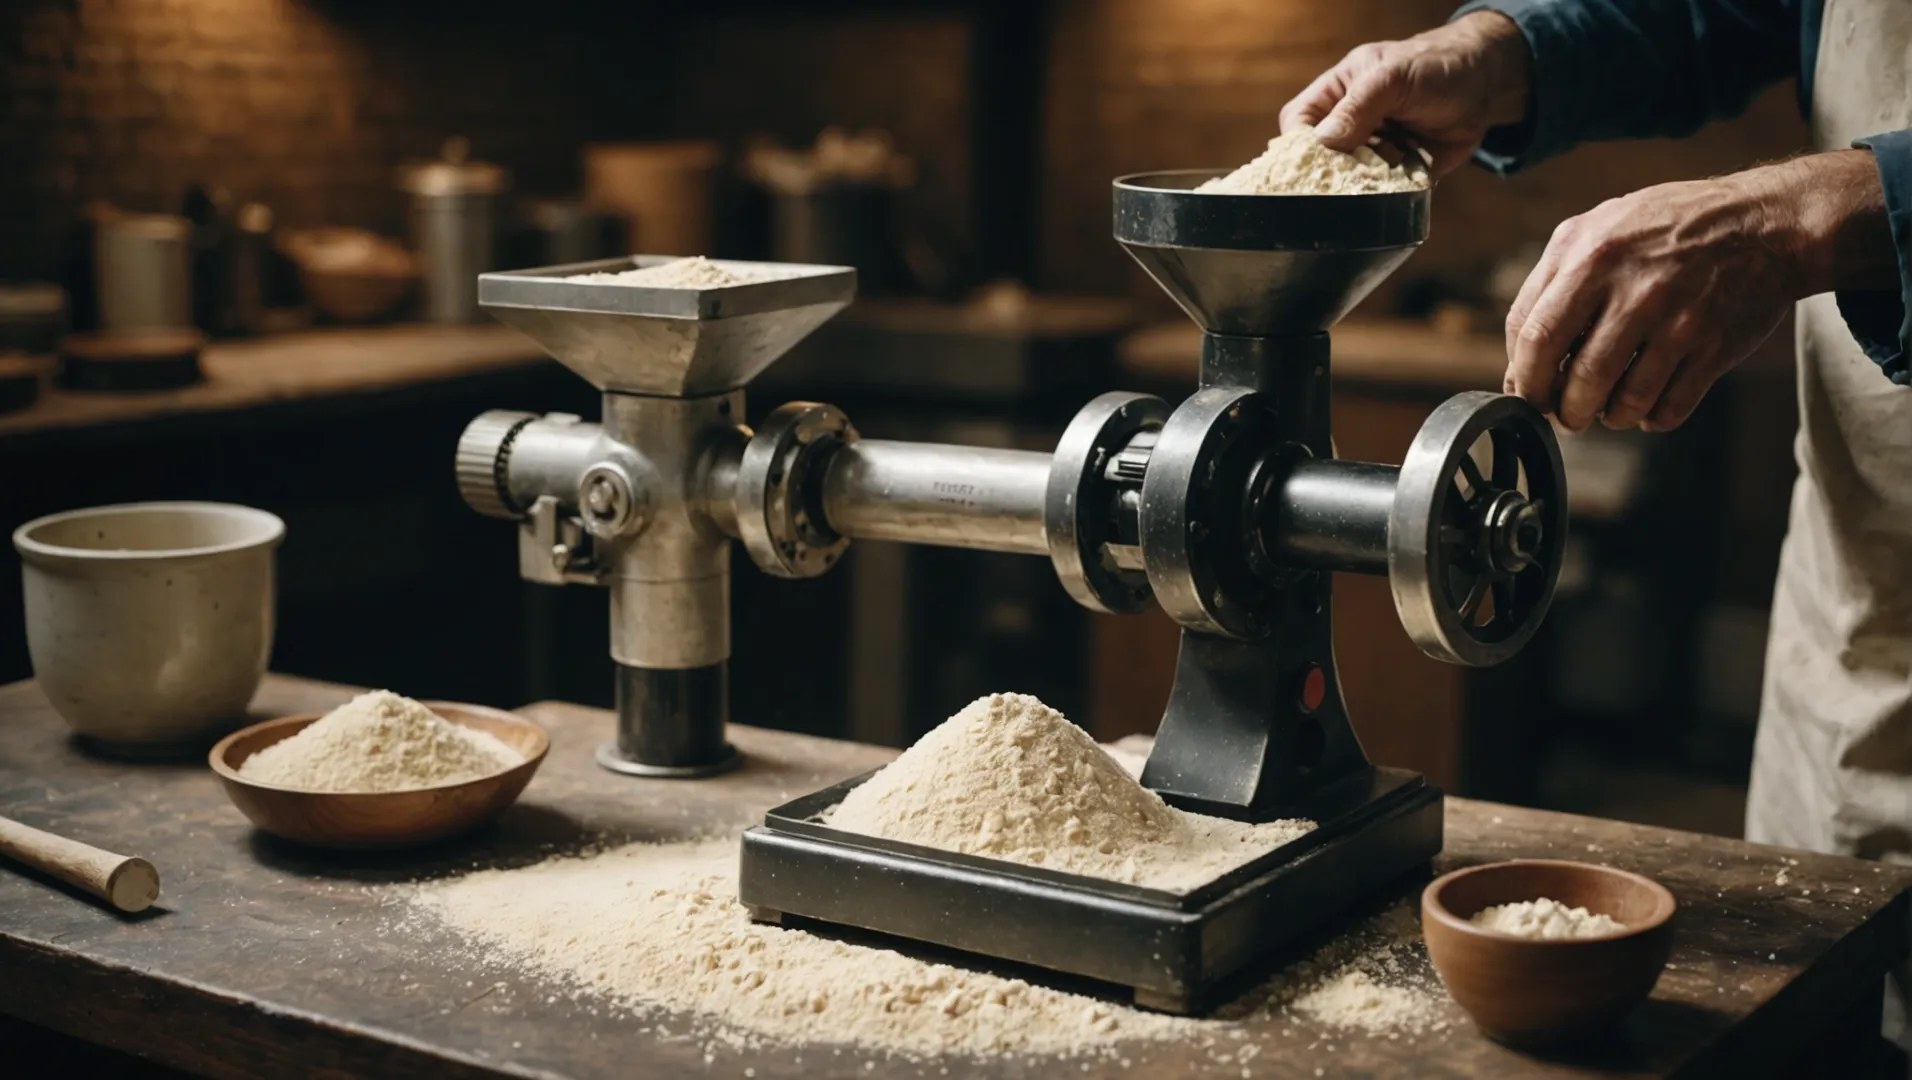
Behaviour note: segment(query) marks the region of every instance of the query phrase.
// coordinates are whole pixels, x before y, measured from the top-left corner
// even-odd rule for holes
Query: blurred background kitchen
[[[752,386],[752,416],[799,396],[843,405],[866,435],[1049,449],[1073,411],[1104,388],[1152,391],[1176,401],[1193,388],[1198,334],[1109,239],[1109,179],[1135,170],[1240,164],[1274,135],[1278,105],[1355,43],[1415,32],[1446,17],[1449,0],[1011,0],[937,3],[717,2],[392,3],[369,0],[10,0],[0,8],[0,529],[55,510],[125,500],[196,497],[259,505],[285,518],[276,670],[504,707],[552,697],[609,705],[603,590],[538,588],[517,579],[513,529],[464,508],[452,484],[451,450],[470,415],[491,406],[597,414],[590,387],[475,308],[473,274],[634,252],[852,263],[863,273],[859,302]],[[1736,834],[1759,691],[1765,618],[1793,468],[1790,330],[1783,330],[1676,434],[1567,437],[1574,543],[1552,615],[1533,646],[1503,669],[1454,669],[1425,658],[1401,631],[1382,577],[1337,582],[1337,647],[1351,712],[1373,757],[1420,770],[1457,793]],[[838,571],[808,582],[769,581],[738,559],[735,720],[900,745],[982,692],[1035,692],[1105,739],[1154,728],[1172,677],[1176,630],[1167,618],[1093,616],[1067,599],[1044,559],[859,542]],[[1335,335],[1336,429],[1342,456],[1396,463],[1430,407],[1458,390],[1501,386],[1501,313],[1556,222],[1647,183],[1718,173],[1799,149],[1805,136],[1788,86],[1694,140],[1594,147],[1507,182],[1471,169],[1441,184],[1430,243]],[[1,682],[29,676],[15,569],[0,580]]]

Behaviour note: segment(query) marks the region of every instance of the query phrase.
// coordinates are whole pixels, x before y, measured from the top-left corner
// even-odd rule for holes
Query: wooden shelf
[[[188,417],[235,413],[290,402],[305,402],[414,388],[453,379],[550,363],[543,352],[517,331],[496,324],[464,326],[413,325],[359,329],[318,330],[211,344],[202,355],[203,380],[193,386],[154,392],[88,392],[47,386],[27,408],[0,415],[0,450],[25,438]]]

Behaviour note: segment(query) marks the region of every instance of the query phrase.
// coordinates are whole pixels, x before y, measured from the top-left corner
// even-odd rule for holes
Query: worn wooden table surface
[[[465,326],[416,325],[313,330],[213,343],[202,354],[203,381],[188,387],[150,392],[96,392],[45,386],[34,404],[17,411],[0,413],[0,444],[107,426],[174,421],[262,408],[282,404],[390,391],[549,362],[542,351],[516,331],[495,323]]]
[[[389,886],[486,866],[524,864],[589,838],[670,838],[751,821],[776,802],[882,763],[890,751],[739,726],[733,736],[750,761],[737,775],[693,783],[617,778],[591,763],[591,748],[612,730],[608,714],[559,704],[525,709],[552,731],[552,753],[520,803],[488,831],[423,853],[340,856],[304,851],[252,831],[202,765],[119,765],[84,756],[31,683],[0,688],[0,813],[155,862],[164,878],[159,907],[138,918],[117,917],[38,877],[0,870],[0,1012],[186,1069],[220,1076],[375,1075],[594,1077],[649,1075],[791,1076],[828,1074],[814,1051],[804,1067],[793,1052],[725,1053],[706,1063],[700,1043],[656,1041],[628,1021],[584,1015],[522,975],[481,986],[426,935],[396,930]],[[1831,1047],[1857,1045],[1876,1024],[1882,972],[1907,950],[1907,871],[1605,821],[1450,799],[1445,865],[1527,856],[1572,857],[1636,869],[1664,881],[1684,905],[1672,963],[1650,1000],[1603,1046],[1570,1059],[1529,1057],[1484,1042],[1460,1016],[1445,1033],[1397,1040],[1329,1031],[1287,1018],[1254,1033],[1263,1046],[1252,1077],[1525,1077],[1758,1075],[1807,1055],[1804,1075],[1824,1075]],[[1139,1044],[1120,1061],[947,1061],[950,1076],[1242,1076],[1242,1067],[1194,1044]],[[328,707],[349,695],[347,688],[273,677],[254,706],[261,716]],[[935,1069],[860,1053],[826,1060],[858,1075],[944,1075]]]

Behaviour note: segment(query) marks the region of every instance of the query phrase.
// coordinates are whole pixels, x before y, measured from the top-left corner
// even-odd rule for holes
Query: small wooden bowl
[[[260,829],[281,837],[319,847],[357,849],[413,846],[465,832],[496,817],[520,795],[548,752],[548,736],[537,724],[501,710],[457,703],[425,702],[430,709],[446,720],[493,734],[524,756],[524,762],[503,772],[470,781],[425,789],[374,793],[315,792],[259,783],[241,776],[238,769],[252,754],[299,732],[325,714],[308,713],[263,722],[236,731],[213,746],[209,760],[233,803]]]
[[[1489,1038],[1515,1047],[1539,1049],[1577,1041],[1609,1027],[1649,995],[1669,957],[1676,902],[1666,888],[1644,876],[1603,866],[1565,861],[1521,860],[1470,867],[1444,875],[1427,886],[1422,895],[1422,924],[1430,959],[1451,994]],[[1477,926],[1468,919],[1486,907],[1543,898],[1608,915],[1628,928],[1620,934],[1591,939],[1531,940]]]

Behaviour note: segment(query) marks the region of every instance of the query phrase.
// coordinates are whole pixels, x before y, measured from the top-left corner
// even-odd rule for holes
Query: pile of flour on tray
[[[393,792],[460,783],[499,773],[523,763],[522,755],[492,734],[449,722],[415,701],[384,690],[358,696],[295,734],[249,756],[237,770],[244,779],[276,786],[326,792]]]
[[[1357,147],[1351,155],[1322,145],[1311,126],[1300,126],[1269,141],[1267,149],[1254,160],[1221,177],[1204,182],[1194,190],[1201,193],[1259,195],[1310,194],[1368,194],[1415,191],[1430,186],[1425,169],[1390,164],[1370,147]]]
[[[1251,824],[1185,813],[1141,786],[1085,732],[1032,696],[1018,694],[995,694],[976,700],[932,731],[842,800],[827,820],[834,829],[1176,892],[1187,892],[1313,829],[1313,822],[1290,820]]]
[[[1593,913],[1584,907],[1575,907],[1543,897],[1536,900],[1492,906],[1475,913],[1469,921],[1476,925],[1513,936],[1535,940],[1561,940],[1603,937],[1622,933],[1628,928],[1604,913]]]
[[[783,276],[770,269],[743,271],[718,264],[703,256],[694,256],[652,266],[618,272],[600,272],[575,276],[567,280],[596,284],[612,284],[661,288],[700,289],[720,288],[771,280]]]

